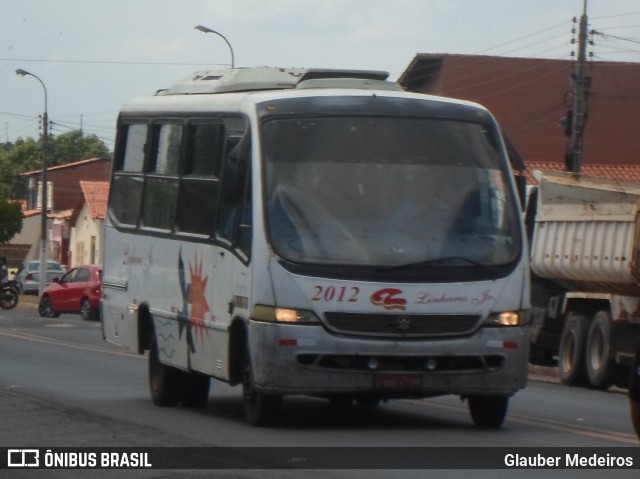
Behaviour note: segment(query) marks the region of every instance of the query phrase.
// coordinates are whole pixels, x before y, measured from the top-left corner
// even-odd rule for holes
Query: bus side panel
[[[197,349],[191,352],[189,359],[190,363],[190,369],[216,378],[225,380],[229,378],[228,351],[228,347],[229,335],[226,327],[213,323],[208,325],[203,331],[203,338],[200,339]]]
[[[108,341],[121,346],[133,352],[138,352],[138,333],[137,308],[129,310],[126,306],[127,302],[126,297],[117,287],[111,286],[111,284],[118,284],[114,279],[105,276],[103,282],[102,323],[103,338]]]
[[[121,346],[133,352],[138,352],[139,339],[138,334],[138,309],[129,303],[128,290],[129,285],[127,278],[122,269],[122,257],[118,261],[112,252],[119,250],[116,239],[120,236],[109,223],[105,228],[105,242],[111,249],[110,253],[106,255],[103,264],[102,280],[103,284],[103,297],[101,302],[102,314],[102,324],[103,338],[108,341]]]
[[[181,334],[181,327],[180,322],[173,318],[168,317],[164,314],[152,313],[155,338],[157,343],[158,353],[158,358],[161,363],[174,366],[183,369],[188,369],[188,359],[187,340],[186,335]]]
[[[204,318],[203,327],[197,336],[190,354],[190,369],[224,380],[229,379],[229,356],[230,328],[233,318],[240,317],[248,317],[249,277],[249,269],[238,257],[221,247],[213,246],[204,254],[198,255],[203,258],[204,264],[212,266],[205,268],[207,287],[206,302],[208,311]]]

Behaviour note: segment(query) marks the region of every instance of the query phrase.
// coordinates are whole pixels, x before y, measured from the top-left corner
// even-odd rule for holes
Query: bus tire
[[[180,402],[184,407],[200,408],[205,407],[208,401],[210,386],[210,377],[208,376],[197,373],[188,373],[180,371],[182,376],[180,396]]]
[[[247,358],[244,368],[242,385],[243,397],[243,405],[246,419],[249,424],[253,426],[265,426],[272,425],[275,421],[281,408],[282,400],[282,396],[267,394],[262,392],[255,387],[250,359]]]
[[[176,406],[180,398],[180,370],[160,363],[158,356],[158,350],[157,341],[153,333],[149,351],[148,374],[150,394],[153,402],[156,406],[167,407],[171,407]]]
[[[371,395],[357,395],[355,398],[357,405],[363,407],[367,408],[371,408],[379,406],[381,402],[381,398],[379,396]]]
[[[498,428],[502,426],[508,409],[509,396],[468,396],[468,407],[472,418],[476,426],[482,428]]]
[[[338,395],[333,395],[328,397],[331,407],[338,410],[350,408],[353,406],[354,397],[351,395],[336,394]]]
[[[560,382],[565,385],[576,386],[585,386],[587,383],[587,377],[585,363],[585,350],[589,321],[588,317],[581,313],[571,311],[567,313],[560,341],[558,355],[558,365]]]
[[[602,389],[607,389],[614,383],[617,372],[617,366],[611,354],[611,347],[612,325],[610,314],[606,311],[600,311],[595,315],[589,330],[585,354],[586,362],[586,370],[589,381],[593,388]]]

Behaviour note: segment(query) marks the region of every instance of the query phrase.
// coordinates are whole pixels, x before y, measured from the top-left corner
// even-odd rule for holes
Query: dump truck
[[[640,334],[640,185],[568,172],[536,171],[537,186],[530,191],[526,216],[531,252],[532,290],[532,325],[530,363],[544,365],[557,365],[559,378],[563,384],[605,389],[613,385],[628,386],[630,369]]]

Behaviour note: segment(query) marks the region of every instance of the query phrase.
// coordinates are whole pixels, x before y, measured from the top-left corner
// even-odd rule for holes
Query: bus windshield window
[[[292,262],[324,265],[395,266],[455,257],[479,263],[487,266],[509,264],[520,252],[518,215],[501,155],[496,146],[496,135],[483,124],[439,119],[374,117],[296,118],[267,119],[262,128],[262,148],[265,164],[265,191],[267,232],[273,247],[278,255]]]

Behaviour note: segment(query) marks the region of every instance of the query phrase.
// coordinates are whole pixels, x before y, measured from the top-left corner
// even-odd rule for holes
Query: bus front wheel
[[[271,425],[275,420],[281,408],[282,396],[267,394],[262,392],[255,387],[254,379],[250,360],[248,357],[244,368],[242,385],[243,395],[243,403],[246,420],[251,426],[262,426]]]
[[[468,401],[469,411],[476,426],[483,428],[498,428],[502,426],[507,412],[509,400],[509,396],[469,396]]]

